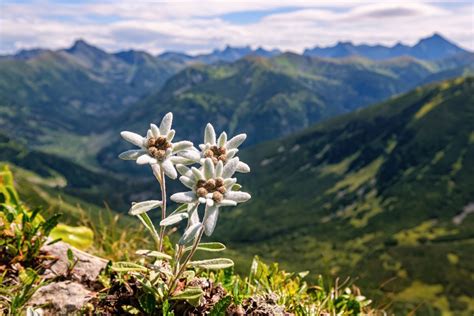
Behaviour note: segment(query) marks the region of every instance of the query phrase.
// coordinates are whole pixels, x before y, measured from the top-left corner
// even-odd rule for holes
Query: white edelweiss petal
[[[237,148],[233,148],[235,149],[228,150],[226,154],[228,160],[229,159],[230,159],[234,157],[239,150]]]
[[[205,144],[201,144],[199,145],[198,145],[201,151],[204,151],[206,149],[206,145]]]
[[[146,154],[146,151],[144,150],[127,150],[129,151],[122,152],[119,156],[120,159],[127,160],[135,160],[140,156]]]
[[[164,172],[168,177],[172,179],[176,179],[177,177],[177,172],[171,160],[169,159],[167,159],[160,163],[160,165]]]
[[[215,171],[214,164],[210,158],[206,158],[203,167],[203,172],[206,180],[213,178],[214,178]]]
[[[237,181],[237,179],[235,178],[226,178],[228,179],[224,179],[224,186],[228,191]]]
[[[139,134],[127,131],[123,131],[120,133],[123,139],[139,147],[143,147],[144,146],[145,138],[140,135]]]
[[[205,212],[203,222],[205,233],[209,237],[213,232],[215,228],[218,216],[218,212],[219,210],[217,206],[210,206],[212,207],[207,206]]]
[[[198,151],[192,150],[186,150],[178,153],[178,155],[186,158],[193,161],[193,162],[197,162],[200,161],[200,154]]]
[[[218,161],[218,162],[215,168],[215,173],[216,177],[222,177],[223,167],[223,163],[222,161]]]
[[[217,141],[217,143],[219,147],[224,147],[227,141],[227,134],[224,132],[222,132],[219,137]]]
[[[158,207],[162,207],[162,202],[158,200],[148,200],[150,201],[145,201],[136,203],[132,203],[132,207],[130,208],[129,213],[131,215],[137,215],[150,211],[150,210]]]
[[[219,201],[219,206],[236,206],[237,204],[237,202],[232,200],[225,199],[220,202]]]
[[[239,147],[245,140],[247,136],[245,133],[243,133],[238,135],[237,135],[232,138],[228,141],[226,145],[226,149],[233,149]]]
[[[147,140],[153,137],[153,134],[150,128],[149,130],[148,128],[146,138]]]
[[[214,128],[211,123],[208,123],[206,126],[205,130],[204,141],[206,143],[210,143],[208,144],[215,145],[216,143],[216,134]]]
[[[151,164],[151,168],[154,175],[157,180],[157,181],[161,183],[161,169],[159,165],[159,164],[155,163],[157,164]]]
[[[194,167],[191,168],[191,169],[194,176],[196,180],[205,180],[203,173],[198,169]]]
[[[172,148],[173,153],[175,153],[189,149],[193,146],[193,143],[189,141],[181,141],[173,144],[173,150]]]
[[[181,192],[171,195],[170,199],[175,202],[178,203],[190,203],[195,201],[196,200],[196,196],[194,192],[190,191],[186,191],[188,192]]]
[[[171,142],[173,139],[175,135],[175,130],[173,129],[171,129],[166,136],[167,141]]]
[[[160,137],[160,132],[158,128],[155,124],[150,124],[150,129],[152,133],[152,135],[155,139],[156,138]]]
[[[168,159],[174,164],[180,164],[184,165],[189,164],[193,164],[194,162],[187,158],[179,156],[172,156]]]
[[[224,179],[229,178],[235,173],[239,161],[240,160],[236,157],[229,160],[228,161],[224,166],[222,176]]]
[[[242,173],[248,173],[250,172],[250,168],[246,163],[239,161],[239,163],[237,165],[236,171]]]
[[[203,225],[199,222],[192,225],[187,228],[178,242],[179,245],[184,245],[192,241],[197,237],[201,230]]]
[[[206,204],[209,208],[210,207],[214,206],[215,203],[213,199],[211,198],[207,198],[206,200]]]
[[[169,132],[171,128],[173,118],[173,114],[170,112],[163,117],[159,129],[161,135],[167,135]]]
[[[191,189],[195,189],[194,188],[196,184],[196,182],[195,180],[185,176],[181,176],[179,179],[185,186]]]
[[[189,221],[190,225],[191,226],[197,223],[200,223],[200,221],[198,213],[198,208],[194,206],[196,205],[194,204],[189,204],[188,207],[188,213],[191,212],[191,213],[189,217]]]
[[[232,200],[238,203],[246,202],[247,201],[251,198],[251,195],[249,193],[238,191],[229,191],[224,195],[226,200],[227,199]]]
[[[184,176],[188,177],[192,177],[192,173],[191,169],[182,164],[177,164],[176,167],[179,173]]]
[[[198,199],[199,203],[205,204],[206,202],[206,198],[202,197],[201,197]]]
[[[139,156],[136,161],[136,163],[141,165],[148,164],[153,164],[157,163],[157,161],[156,159],[152,157],[147,154],[146,154]]]

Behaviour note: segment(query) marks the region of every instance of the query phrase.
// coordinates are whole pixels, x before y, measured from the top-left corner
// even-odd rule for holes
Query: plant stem
[[[165,176],[164,172],[162,168],[160,168],[160,180],[161,178],[160,184],[162,196],[162,211],[161,220],[164,220],[166,217],[166,204],[167,206],[166,199],[166,189]],[[163,250],[163,241],[165,233],[165,228],[167,227],[161,226],[160,227],[160,234],[159,247],[159,251],[162,252]]]
[[[169,290],[170,295],[172,294],[176,285],[176,283],[183,272],[185,271],[187,263],[189,262],[195,253],[202,237],[204,230],[202,226],[196,238],[188,256],[186,258],[182,264],[178,272],[171,283]]]

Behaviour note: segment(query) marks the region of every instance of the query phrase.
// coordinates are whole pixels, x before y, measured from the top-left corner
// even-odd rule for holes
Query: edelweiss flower
[[[250,199],[250,194],[243,192],[232,190],[233,185],[236,184],[236,178],[231,178],[235,172],[239,163],[238,158],[232,158],[224,165],[222,161],[218,161],[215,166],[211,158],[205,158],[203,166],[199,169],[193,167],[190,169],[183,165],[177,165],[178,170],[182,175],[179,180],[193,191],[182,192],[174,194],[169,198],[178,203],[199,203],[206,204],[206,208],[203,221],[204,228],[206,235],[210,236],[214,230],[217,220],[219,207],[224,206],[234,206],[238,203],[244,202]]]
[[[189,162],[187,158],[180,156],[185,152],[193,147],[192,142],[188,141],[172,142],[176,131],[171,128],[173,116],[171,112],[165,115],[162,120],[159,128],[154,124],[150,124],[150,127],[145,138],[140,135],[129,131],[122,131],[121,136],[127,141],[141,148],[137,150],[129,150],[120,154],[119,158],[126,160],[136,160],[136,164],[150,164],[155,172],[158,165],[167,176],[173,179],[177,178],[177,173],[174,164],[184,164]]]
[[[220,160],[225,165],[235,156],[238,151],[238,147],[245,141],[247,135],[243,133],[235,136],[229,140],[227,140],[227,134],[223,131],[216,141],[216,133],[212,124],[208,123],[205,129],[204,138],[204,144],[200,144],[199,146],[201,150],[201,164],[204,164],[205,158],[210,158],[215,166]],[[246,173],[250,172],[250,167],[246,163],[239,161],[236,170],[237,172]]]

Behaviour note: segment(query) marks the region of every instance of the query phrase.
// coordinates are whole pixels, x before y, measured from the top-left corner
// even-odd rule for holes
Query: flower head
[[[226,133],[223,131],[217,139],[215,130],[212,124],[208,123],[205,129],[204,139],[204,143],[199,145],[201,152],[201,165],[208,157],[216,165],[220,160],[225,165],[235,156],[238,151],[238,147],[245,141],[247,135],[243,133],[235,136],[229,140]],[[235,171],[245,173],[250,172],[250,167],[246,163],[239,161]]]
[[[122,131],[121,136],[127,141],[139,147],[140,149],[125,151],[118,156],[125,160],[136,160],[136,164],[148,164],[152,165],[153,171],[156,172],[158,166],[169,177],[174,179],[178,176],[174,164],[180,164],[192,163],[189,159],[182,156],[185,152],[190,150],[193,146],[192,142],[188,141],[172,142],[176,132],[171,128],[173,117],[171,112],[165,115],[162,120],[159,128],[154,124],[150,124],[150,127],[145,138],[140,135],[129,131]]]
[[[190,169],[183,165],[177,165],[178,170],[182,175],[179,180],[192,191],[176,193],[171,196],[171,200],[180,203],[201,203],[207,205],[203,221],[205,232],[209,237],[214,230],[217,219],[219,207],[224,206],[233,206],[250,199],[251,195],[245,192],[231,190],[236,183],[236,178],[231,178],[235,172],[239,163],[239,158],[231,158],[225,165],[222,161],[218,161],[216,166],[211,158],[205,158],[203,166],[199,169],[193,167]]]

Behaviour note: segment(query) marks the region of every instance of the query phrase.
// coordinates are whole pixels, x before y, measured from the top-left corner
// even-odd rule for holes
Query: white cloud
[[[0,53],[10,53],[19,49],[37,47],[60,48],[70,45],[74,39],[82,38],[109,51],[134,48],[156,53],[166,50],[183,50],[189,52],[208,51],[226,44],[260,46],[301,52],[306,47],[331,45],[340,40],[368,43],[394,44],[399,40],[410,44],[435,32],[440,32],[468,49],[474,49],[473,19],[474,11],[473,5],[468,2],[447,6],[439,3],[395,1],[385,2],[320,2],[316,4],[306,1],[206,1],[189,2],[179,1],[170,2],[156,1],[127,1],[87,2],[80,4],[61,4],[44,1],[20,4],[4,2],[0,5]],[[247,13],[257,11],[268,14],[251,23],[233,23],[225,18],[225,14]]]

